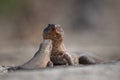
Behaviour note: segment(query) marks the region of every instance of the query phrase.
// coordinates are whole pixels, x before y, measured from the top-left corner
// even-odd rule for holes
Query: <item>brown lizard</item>
[[[35,69],[44,68],[48,66],[51,67],[53,66],[52,61],[51,63],[50,58],[52,47],[52,41],[50,40],[44,40],[40,45],[39,49],[35,54],[32,59],[27,62],[24,64],[19,66],[13,67],[8,68],[9,71],[14,70],[30,69]]]
[[[76,54],[74,53],[72,54],[66,50],[66,49],[63,42],[64,38],[64,32],[62,28],[61,29],[60,25],[56,24],[48,24],[48,26],[44,29],[43,34],[43,38],[46,39],[51,39],[52,41],[52,47],[53,45],[51,55],[51,61],[52,61],[54,65],[63,65],[67,64],[71,65],[76,64],[95,64],[100,62],[100,60],[93,56],[91,56],[87,54],[82,53]]]

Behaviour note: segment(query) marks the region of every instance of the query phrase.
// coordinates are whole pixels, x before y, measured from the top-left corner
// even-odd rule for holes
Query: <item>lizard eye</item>
[[[48,28],[47,26],[44,30],[45,33],[48,33],[52,30],[51,29],[52,24],[48,24]]]
[[[44,31],[44,33],[48,33],[49,29],[47,28],[45,28]]]

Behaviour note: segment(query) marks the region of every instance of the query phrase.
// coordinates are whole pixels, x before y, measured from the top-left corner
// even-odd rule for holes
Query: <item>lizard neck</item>
[[[61,40],[53,40],[52,43],[53,46],[52,51],[53,56],[55,54],[56,55],[57,53],[58,55],[60,51],[66,51],[65,46],[64,48],[63,40],[59,41]]]

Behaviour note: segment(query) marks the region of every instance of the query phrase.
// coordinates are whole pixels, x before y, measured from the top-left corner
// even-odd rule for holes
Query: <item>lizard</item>
[[[102,62],[101,61],[101,60],[95,57],[88,54],[82,53],[78,53],[78,54],[76,53],[72,53],[67,51],[67,48],[66,50],[63,40],[64,42],[64,31],[60,25],[58,24],[48,24],[48,25],[43,31],[43,39],[51,39],[52,41],[52,47],[53,45],[50,58],[54,65],[67,65],[82,64],[86,65],[90,64],[94,64]]]
[[[27,62],[19,66],[12,67],[8,68],[8,71],[15,70],[22,70],[33,69],[46,68],[48,66],[49,67],[53,67],[53,65],[51,61],[50,62],[50,58],[52,47],[52,41],[50,40],[43,40],[43,41],[40,45],[39,49],[32,58],[33,59],[31,59]]]

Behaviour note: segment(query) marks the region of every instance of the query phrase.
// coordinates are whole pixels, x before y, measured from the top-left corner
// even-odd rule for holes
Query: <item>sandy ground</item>
[[[119,80],[120,76],[120,62],[113,62],[115,63],[103,64],[96,65],[86,66],[80,66],[72,67],[74,66],[68,67],[61,67],[49,69],[35,70],[24,71],[20,71],[5,73],[0,73],[0,79],[3,80],[41,80],[39,79],[45,80],[49,80],[47,79],[52,80],[102,80],[100,79],[105,80]]]

